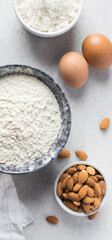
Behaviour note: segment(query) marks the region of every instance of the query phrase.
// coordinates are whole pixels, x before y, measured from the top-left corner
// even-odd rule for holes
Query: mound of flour
[[[71,22],[75,19],[76,16],[80,6],[80,0],[17,0],[18,8],[19,11],[21,16],[23,19],[28,25],[29,26],[37,30],[44,32],[52,32],[60,30],[66,27]]]
[[[33,77],[22,75],[11,75],[0,78],[0,163],[3,163],[17,165],[22,165],[27,162],[30,162],[40,157],[47,152],[53,143],[56,139],[60,129],[61,121],[61,117],[60,113],[59,106],[55,97],[52,92],[45,84]]]

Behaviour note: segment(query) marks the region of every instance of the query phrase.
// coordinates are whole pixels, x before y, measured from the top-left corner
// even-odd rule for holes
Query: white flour
[[[0,78],[0,163],[12,164],[15,165],[22,165],[27,162],[30,162],[40,157],[47,152],[53,143],[56,139],[60,129],[61,119],[60,111],[59,106],[55,97],[51,90],[44,84],[39,80],[33,77],[22,75],[11,75]]]
[[[18,8],[19,11],[21,16],[23,19],[27,24],[29,26],[37,30],[44,32],[52,32],[60,30],[66,27],[71,22],[76,18],[80,5],[80,0],[17,0]]]

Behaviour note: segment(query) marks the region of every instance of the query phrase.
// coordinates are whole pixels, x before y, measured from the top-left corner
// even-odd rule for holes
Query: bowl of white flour
[[[41,37],[53,37],[61,35],[68,31],[75,25],[78,20],[83,8],[84,0],[32,0],[14,0],[14,6],[15,12],[20,22],[21,22],[25,29],[34,34]]]
[[[65,95],[59,86],[51,77],[37,69],[28,66],[18,65],[9,65],[7,66],[0,67],[0,136],[0,171],[7,173],[15,174],[26,173],[36,171],[41,168],[46,166],[51,161],[56,158],[65,145],[69,136],[71,125],[71,114],[70,107]]]

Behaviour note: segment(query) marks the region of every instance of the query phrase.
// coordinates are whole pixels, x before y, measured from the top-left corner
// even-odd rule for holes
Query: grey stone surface
[[[35,173],[21,176],[14,176],[14,181],[18,189],[19,196],[28,208],[34,218],[34,223],[25,230],[25,235],[27,240],[44,240],[49,239],[60,240],[64,239],[69,240],[103,239],[108,240],[112,239],[112,208],[111,199],[112,191],[111,187],[112,179],[112,123],[106,133],[99,130],[99,124],[102,119],[109,116],[112,122],[112,67],[107,70],[97,70],[92,67],[89,67],[90,73],[87,84],[82,89],[72,89],[66,86],[61,79],[58,70],[58,64],[59,60],[63,54],[69,51],[76,51],[81,53],[81,44],[86,35],[97,32],[98,33],[102,33],[112,39],[112,0],[93,0],[95,1],[86,0],[83,12],[76,26],[69,32],[62,36],[52,39],[41,39],[25,31],[17,19],[13,10],[12,0],[0,0],[0,65],[11,64],[26,64],[38,68],[47,73],[56,80],[63,89],[70,103],[72,112],[72,128],[70,136],[66,146],[72,152],[70,160],[56,160],[47,167]],[[56,202],[53,191],[53,187],[55,179],[58,173],[66,164],[77,160],[74,151],[76,149],[81,149],[88,153],[88,163],[94,162],[106,172],[110,186],[110,197],[107,203],[100,213],[96,220],[90,221],[86,218],[80,218],[71,216],[63,211]],[[52,226],[45,221],[45,217],[50,214],[55,215],[59,218],[59,224],[56,226]]]

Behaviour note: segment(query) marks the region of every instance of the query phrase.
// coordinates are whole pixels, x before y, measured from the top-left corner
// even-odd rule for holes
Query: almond
[[[60,178],[61,183],[68,175],[69,177],[69,174],[67,173],[63,173]]]
[[[68,200],[65,200],[64,202],[65,206],[74,211],[77,211],[78,207]]]
[[[91,212],[90,208],[90,204],[88,204],[82,203],[83,208],[85,213],[87,213],[87,214]]]
[[[109,118],[105,118],[101,123],[100,125],[100,129],[103,130],[107,129],[109,125],[110,121],[110,119]]]
[[[86,166],[84,165],[80,165],[76,167],[78,168],[77,169],[81,171],[86,169]]]
[[[94,203],[95,204],[93,204],[96,209],[100,206],[101,201],[100,198],[96,197],[95,196]]]
[[[80,200],[79,202],[73,201],[73,205],[74,204],[79,207],[81,204]]]
[[[103,176],[101,175],[96,175],[97,179],[99,180],[103,180]]]
[[[95,181],[91,178],[89,176],[86,182],[87,185],[91,187],[94,187],[95,185]]]
[[[68,197],[67,193],[63,193],[62,196],[66,199],[68,199]]]
[[[49,216],[47,217],[46,218],[47,222],[51,223],[52,224],[57,224],[58,222],[58,218],[54,216]]]
[[[106,186],[104,181],[103,180],[99,182],[99,183],[101,190],[101,194],[104,195],[106,190]]]
[[[60,198],[63,192],[61,185],[61,182],[59,182],[57,186],[57,194]]]
[[[69,158],[71,154],[70,155],[70,151],[66,150],[62,150],[58,156],[58,158],[63,159]]]
[[[94,190],[90,187],[88,185],[87,192],[87,196],[89,197],[93,197],[94,195]]]
[[[85,197],[87,193],[88,189],[88,187],[89,186],[85,185],[82,187],[81,188],[78,193],[78,194],[81,199]]]
[[[80,201],[81,199],[78,194],[74,193],[75,192],[71,192],[69,193],[68,194],[68,199],[72,201]]]
[[[67,187],[68,191],[71,191],[73,188],[73,178],[71,176],[69,180],[67,183]]]
[[[86,170],[82,170],[79,174],[78,178],[78,182],[82,184],[82,183],[86,182],[86,181],[88,178],[88,174]]]
[[[78,176],[77,172],[72,176],[73,178],[73,184],[75,185],[78,181]]]
[[[70,175],[68,175],[63,181],[61,184],[62,189],[65,189],[67,186],[67,184],[70,178]]]
[[[66,172],[71,175],[73,175],[77,170],[77,168],[73,167],[69,167],[71,168],[68,168]]]
[[[99,212],[97,210],[97,212],[89,216],[88,217],[89,220],[92,220],[96,218]]]
[[[78,183],[73,187],[73,190],[74,192],[78,192],[82,186],[82,184]]]
[[[81,151],[75,151],[75,152],[77,156],[80,160],[85,161],[87,158],[87,154],[85,152]]]
[[[90,204],[94,202],[94,198],[91,198],[87,196],[83,199],[83,203]]]
[[[89,175],[95,175],[95,171],[96,172],[94,168],[92,167],[87,167],[86,169]]]
[[[89,176],[89,178],[90,178],[96,182],[98,182],[98,180],[96,176]]]
[[[100,197],[101,195],[101,188],[99,184],[100,183],[96,183],[93,189],[96,196]]]

